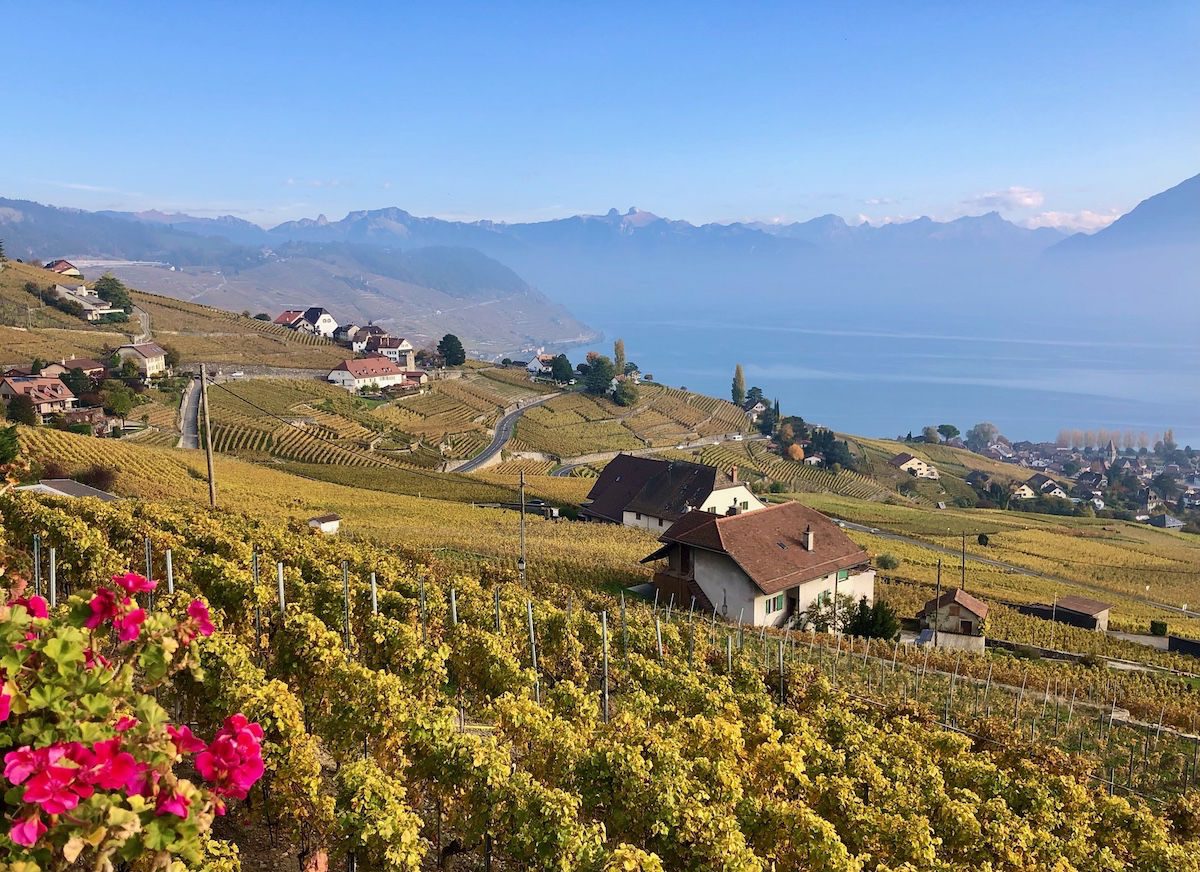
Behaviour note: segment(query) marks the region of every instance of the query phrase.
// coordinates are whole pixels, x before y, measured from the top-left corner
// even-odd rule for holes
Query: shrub
[[[980,533],[977,538],[978,544],[983,547],[987,547],[990,542],[989,536],[985,533]]]
[[[891,570],[898,568],[901,562],[899,558],[889,552],[881,555],[876,559],[876,564],[880,569]]]
[[[1156,636],[1167,636],[1168,628],[1166,621],[1160,620],[1150,620],[1150,634]]]

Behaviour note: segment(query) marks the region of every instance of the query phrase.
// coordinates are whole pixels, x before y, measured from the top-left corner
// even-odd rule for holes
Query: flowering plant
[[[24,582],[17,582],[0,604],[0,751],[3,755],[3,822],[0,826],[0,867],[27,872],[73,864],[82,858],[97,869],[135,861],[138,867],[166,868],[176,861],[198,863],[213,816],[225,813],[226,800],[243,798],[262,774],[261,728],[240,714],[231,715],[209,743],[193,734],[189,726],[173,724],[151,693],[181,669],[199,670],[194,642],[215,630],[204,601],[192,600],[183,619],[141,608],[135,596],[153,590],[157,583],[127,572],[84,598],[75,597],[52,617],[43,598],[26,594]],[[175,771],[189,759],[199,778],[194,781]]]

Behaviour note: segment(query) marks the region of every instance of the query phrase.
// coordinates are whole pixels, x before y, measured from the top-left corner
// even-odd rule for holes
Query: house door
[[[970,635],[973,633],[972,623],[968,620],[960,620],[960,633]]]

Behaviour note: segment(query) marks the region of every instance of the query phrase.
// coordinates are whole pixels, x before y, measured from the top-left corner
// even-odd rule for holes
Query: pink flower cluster
[[[222,797],[244,799],[250,789],[264,773],[264,766],[261,754],[262,729],[259,724],[251,722],[242,714],[238,713],[227,718],[209,746],[196,757],[196,768],[205,779],[212,783],[214,793]]]
[[[134,572],[112,576],[112,584],[123,593],[118,600],[119,594],[111,588],[100,588],[89,603],[90,615],[84,623],[87,628],[94,629],[111,620],[119,640],[124,642],[137,640],[146,617],[145,610],[137,606],[132,594],[152,591],[158,584]]]
[[[77,742],[60,743],[37,749],[25,745],[4,755],[4,778],[14,786],[25,785],[21,800],[35,807],[14,818],[8,835],[17,844],[31,848],[48,829],[42,814],[53,816],[68,813],[97,790],[120,791],[154,800],[155,814],[188,818],[191,800],[183,794],[159,785],[162,774],[122,749],[122,735],[86,746]],[[178,755],[196,754],[196,767],[218,797],[243,799],[265,771],[261,755],[262,728],[239,713],[227,718],[210,745],[193,735],[187,726],[168,725],[167,730]],[[128,716],[116,726],[123,734],[139,723]],[[216,813],[224,814],[224,806],[218,802]]]
[[[13,841],[27,847],[35,843],[46,828],[40,814],[59,815],[74,809],[80,801],[89,798],[96,789],[113,790],[126,788],[144,766],[138,763],[130,753],[122,750],[119,737],[95,743],[89,748],[77,742],[61,743],[38,749],[25,746],[4,755],[4,777],[14,786],[25,785],[22,801],[38,806],[24,817],[16,819],[9,833]]]

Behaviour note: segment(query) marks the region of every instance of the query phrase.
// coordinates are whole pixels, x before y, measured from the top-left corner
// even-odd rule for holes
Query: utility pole
[[[207,375],[206,366],[203,362],[200,366],[201,398],[201,403],[204,421],[204,440],[207,466],[210,508],[216,508],[216,491],[210,421],[207,387]]]
[[[962,533],[962,552],[960,588],[965,590],[965,570],[966,548],[966,533],[964,529]]]
[[[526,582],[526,560],[525,537],[525,511],[526,507],[525,492],[525,480],[524,471],[521,469],[519,479],[520,503],[520,540],[519,544],[520,550],[518,564],[519,578],[522,585],[524,586]]]
[[[933,645],[936,649],[938,642],[938,625],[940,618],[941,576],[942,563],[940,557],[937,562],[937,570],[936,591],[934,605],[933,636]]]

